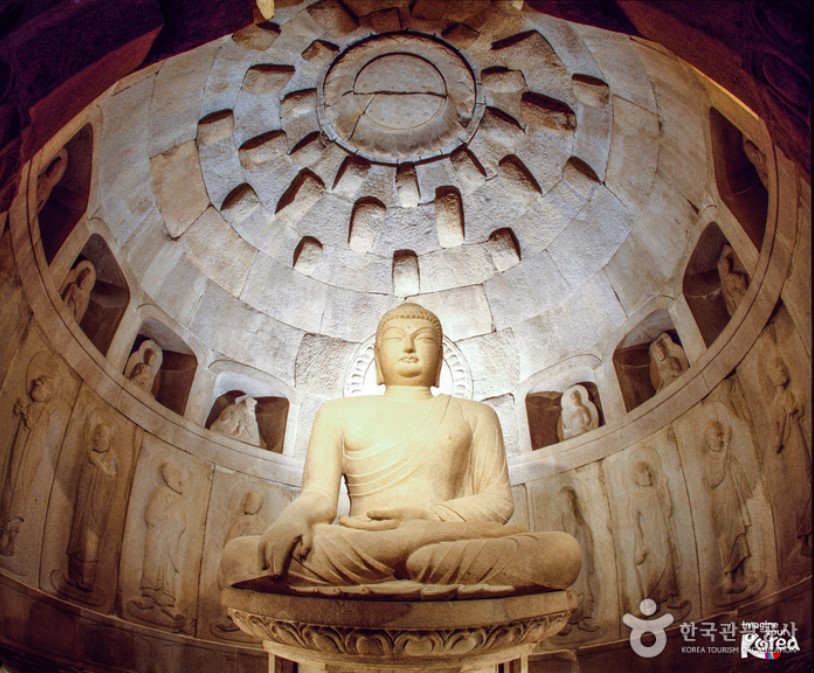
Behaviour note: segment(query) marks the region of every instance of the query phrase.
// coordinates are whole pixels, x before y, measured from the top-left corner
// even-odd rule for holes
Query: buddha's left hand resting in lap
[[[483,585],[513,589],[517,593],[565,589],[575,580],[581,563],[577,540],[563,532],[529,533],[519,526],[505,525],[514,510],[501,431],[495,412],[485,404],[444,395],[432,396],[430,387],[438,384],[442,359],[442,330],[438,317],[418,305],[406,303],[383,315],[376,332],[375,357],[378,379],[386,388],[384,395],[345,398],[323,404],[316,417],[307,453],[302,493],[262,535],[234,539],[225,548],[222,565],[228,584],[233,585],[263,577],[274,586],[355,586],[402,580],[437,585]],[[345,476],[351,505],[349,514],[335,523],[341,476]]]

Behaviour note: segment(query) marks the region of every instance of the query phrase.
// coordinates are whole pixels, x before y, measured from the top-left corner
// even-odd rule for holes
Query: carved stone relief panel
[[[616,554],[618,559],[619,583],[623,611],[641,616],[640,602],[648,597],[657,603],[659,615],[669,612],[678,621],[700,615],[700,603],[697,552],[689,541],[693,539],[693,526],[686,486],[681,476],[682,468],[672,430],[668,427],[629,448],[606,459],[603,464],[607,480]]]
[[[63,438],[79,384],[63,362],[45,346],[45,341],[38,329],[33,329],[14,357],[0,392],[0,418],[6,431],[0,441],[0,548],[0,567],[25,578],[26,583],[36,584],[47,502]]]
[[[211,469],[208,465],[178,450],[149,434],[145,434],[133,482],[124,536],[119,576],[121,602],[116,605],[122,618],[186,634],[194,633],[197,613],[198,581],[204,530],[207,512],[204,503],[208,502],[212,476]]]
[[[197,637],[202,638],[246,642],[257,642],[235,626],[220,603],[220,594],[223,587],[223,579],[220,573],[220,561],[222,552],[227,542],[236,537],[262,534],[297,494],[297,490],[237,474],[217,470],[214,474],[206,531],[200,581],[200,592]]]
[[[734,374],[722,383],[701,403],[673,423],[690,499],[700,566],[702,614],[708,614],[726,606],[738,604],[759,593],[776,573],[773,524],[767,494],[761,477],[763,470],[757,451],[751,417],[738,379]]]
[[[15,352],[24,338],[31,314],[30,309],[23,294],[22,283],[17,270],[11,243],[12,238],[10,229],[5,228],[0,236],[0,295],[4,299],[0,303],[0,380],[2,380]]]
[[[77,398],[66,433],[48,506],[40,578],[40,588],[69,600],[93,606],[96,611],[109,612],[113,611],[122,534],[133,468],[140,448],[143,432],[119,414],[87,386],[83,386]]]
[[[810,359],[785,307],[781,306],[738,369],[750,411],[755,420],[756,434],[773,513],[780,578],[784,584],[811,573],[812,534],[811,439],[812,427],[810,390],[812,385]]]
[[[528,483],[530,510],[529,515],[531,531],[560,530],[568,532],[578,540],[582,553],[582,569],[571,590],[577,594],[579,603],[566,628],[558,635],[548,641],[544,647],[557,649],[595,641],[619,638],[621,616],[618,593],[614,583],[606,580],[617,576],[616,559],[614,555],[607,494],[601,467],[598,462],[577,469]]]

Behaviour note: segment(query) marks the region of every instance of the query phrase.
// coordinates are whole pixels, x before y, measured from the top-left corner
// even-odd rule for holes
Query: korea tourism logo
[[[783,623],[764,621],[760,622],[742,621],[739,628],[736,622],[699,622],[684,622],[679,625],[679,631],[684,642],[681,648],[681,654],[702,654],[707,655],[740,653],[740,658],[745,659],[750,656],[769,661],[778,659],[784,654],[794,654],[801,651],[796,636],[796,622]],[[666,628],[672,624],[674,617],[669,613],[649,619],[643,619],[626,612],[621,619],[631,630],[629,641],[634,653],[643,658],[654,658],[663,652],[667,644]],[[644,616],[649,617],[655,614],[658,605],[650,598],[641,601],[640,610]],[[652,633],[651,644],[642,643],[642,637]]]

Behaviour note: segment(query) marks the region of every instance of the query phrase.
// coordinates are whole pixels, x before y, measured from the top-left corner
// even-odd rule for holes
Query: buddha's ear
[[[376,381],[377,385],[383,385],[384,383],[383,377],[380,365],[379,360],[378,348],[374,346],[374,362],[376,370]]]
[[[436,374],[435,377],[434,387],[440,388],[440,383],[441,373],[443,362],[443,343],[439,347],[439,356]]]

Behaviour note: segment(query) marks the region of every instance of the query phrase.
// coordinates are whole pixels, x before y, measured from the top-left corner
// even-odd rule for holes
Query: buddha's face
[[[256,514],[260,509],[263,503],[262,498],[258,492],[251,492],[246,495],[244,502],[244,513],[251,515]]]
[[[441,362],[441,345],[434,325],[429,320],[414,318],[394,318],[388,322],[376,345],[376,358],[382,383],[386,385],[421,386],[429,387],[436,384],[439,369]]]

